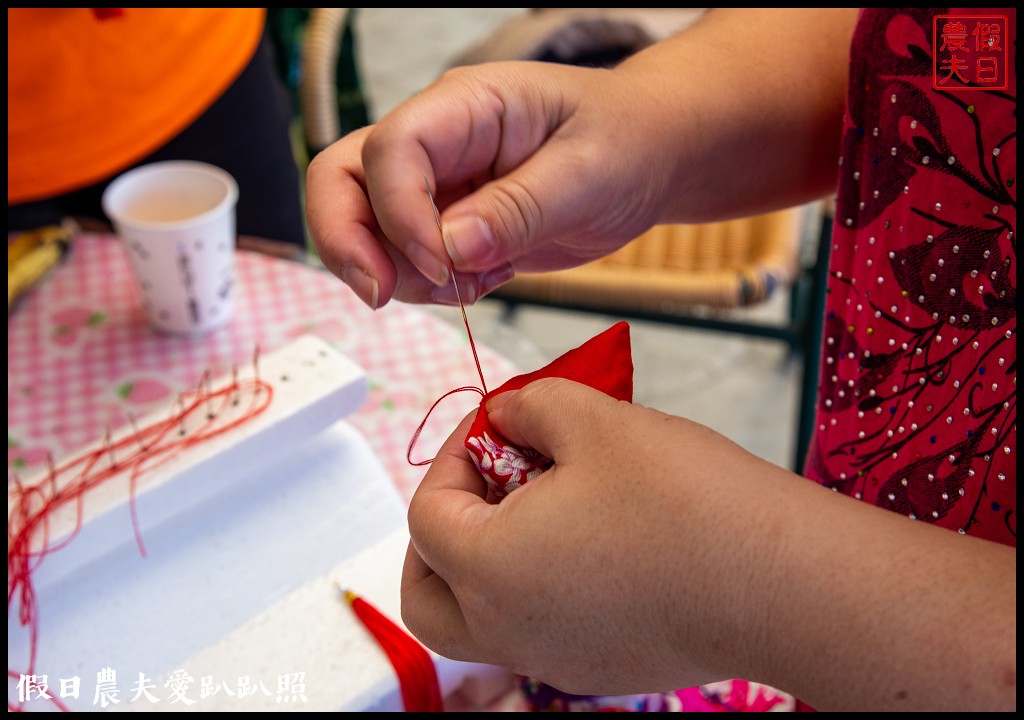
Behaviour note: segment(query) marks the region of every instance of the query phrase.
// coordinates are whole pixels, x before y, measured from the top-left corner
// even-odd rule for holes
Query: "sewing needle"
[[[483,375],[481,366],[470,327],[464,303],[463,303],[457,282],[454,267],[450,267],[451,278],[466,330],[473,356],[485,396],[487,392],[487,387]],[[438,209],[426,175],[424,174],[425,187],[430,201],[434,216],[435,222],[439,232],[443,236],[443,231],[441,225]]]

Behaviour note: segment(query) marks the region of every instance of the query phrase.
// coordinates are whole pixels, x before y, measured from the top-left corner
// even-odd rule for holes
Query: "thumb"
[[[591,173],[584,172],[582,165],[567,162],[563,155],[544,145],[514,171],[488,182],[446,209],[442,216],[442,235],[445,249],[456,269],[468,273],[482,273],[507,264],[526,270],[554,269],[578,264],[584,260],[568,261],[560,257],[566,251],[558,247],[560,239],[587,234],[593,208],[609,205],[600,197],[609,194]]]
[[[518,271],[536,272],[574,267],[612,252],[650,226],[656,216],[659,193],[650,190],[659,187],[653,165],[642,161],[643,154],[595,152],[595,148],[616,147],[635,136],[635,123],[618,120],[606,109],[634,92],[630,82],[619,82],[613,74],[592,69],[548,64],[540,71],[536,63],[498,63],[490,65],[485,106],[502,108],[494,114],[491,136],[477,128],[473,134],[490,140],[462,154],[475,160],[470,184],[472,191],[446,206],[441,217],[445,250],[457,270],[475,274],[510,264]],[[430,152],[434,167],[439,165],[436,152]]]
[[[594,443],[614,443],[613,430],[627,421],[620,417],[631,406],[584,384],[560,378],[545,378],[535,381],[521,389],[499,394],[490,399],[485,406],[489,420],[498,433],[517,446],[532,448],[547,457],[564,464],[591,452]]]

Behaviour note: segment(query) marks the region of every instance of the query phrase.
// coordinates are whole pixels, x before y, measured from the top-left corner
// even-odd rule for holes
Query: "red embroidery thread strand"
[[[407,461],[414,466],[424,466],[431,463],[433,458],[422,461],[413,461],[411,456],[413,448],[423,429],[430,415],[441,401],[454,393],[466,391],[475,391],[486,397],[487,388],[477,350],[468,320],[468,316],[460,294],[454,267],[450,267],[451,279],[459,306],[475,364],[481,383],[481,388],[466,386],[450,390],[437,399],[430,408],[414,433],[407,448]],[[443,232],[438,209],[428,179],[424,173],[425,187],[431,206],[437,228],[443,239]]]
[[[407,460],[411,466],[423,466],[431,464],[434,458],[420,461],[413,461],[411,456],[413,448],[423,429],[430,415],[437,406],[446,398],[456,393],[466,391],[473,391],[478,393],[482,396],[486,394],[480,389],[473,386],[465,386],[448,391],[435,401],[415,431],[410,441],[407,452]]]
[[[258,378],[240,383],[235,372],[230,384],[220,390],[210,392],[207,373],[203,374],[195,393],[180,395],[169,418],[140,429],[130,417],[133,432],[114,443],[108,430],[100,447],[57,465],[48,457],[49,471],[44,479],[27,488],[16,475],[11,478],[14,486],[8,525],[8,609],[10,614],[14,600],[19,599],[18,619],[21,625],[28,627],[30,647],[27,672],[19,675],[9,668],[9,676],[34,675],[39,635],[36,592],[31,578],[45,557],[67,546],[80,532],[84,519],[86,493],[111,479],[129,471],[129,507],[134,534],[141,556],[146,556],[135,500],[139,480],[143,472],[150,471],[191,448],[231,431],[258,416],[270,406],[274,388]],[[71,531],[59,543],[51,544],[50,529],[52,512],[74,503],[75,519]],[[229,406],[238,406],[242,391],[252,389],[251,403],[232,421],[218,425],[217,419]],[[202,418],[195,430],[188,432],[186,424],[192,425],[194,414]],[[258,374],[258,347],[252,363]],[[9,710],[19,711],[23,708],[9,702]],[[58,478],[75,476],[62,486]],[[105,457],[108,461],[107,467],[97,467]],[[51,698],[60,709],[68,710],[63,704]]]
[[[470,327],[466,310],[459,291],[454,270],[453,268],[451,271],[452,280],[466,330],[473,357],[480,380],[484,396],[487,392],[487,389],[477,351]]]

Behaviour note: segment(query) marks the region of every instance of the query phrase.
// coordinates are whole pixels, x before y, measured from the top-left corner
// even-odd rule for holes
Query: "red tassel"
[[[344,594],[356,615],[386,653],[397,674],[405,712],[443,712],[444,708],[435,666],[429,653],[418,641],[374,607],[351,591],[345,589]]]

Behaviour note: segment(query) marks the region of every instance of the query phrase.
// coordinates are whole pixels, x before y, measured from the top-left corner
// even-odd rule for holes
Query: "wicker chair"
[[[309,14],[301,47],[301,71],[298,89],[303,137],[309,157],[324,149],[343,135],[338,104],[338,65],[344,34],[351,19],[349,8],[312,8]],[[345,133],[354,128],[344,128]],[[345,48],[351,54],[352,48]]]
[[[776,289],[792,285],[799,272],[799,249],[802,215],[798,208],[752,218],[701,225],[658,225],[613,254],[575,269],[548,273],[520,275],[500,290],[499,296],[509,300],[531,300],[556,305],[586,306],[612,310],[670,315],[692,313],[695,308],[733,308],[761,303],[772,296]]]

